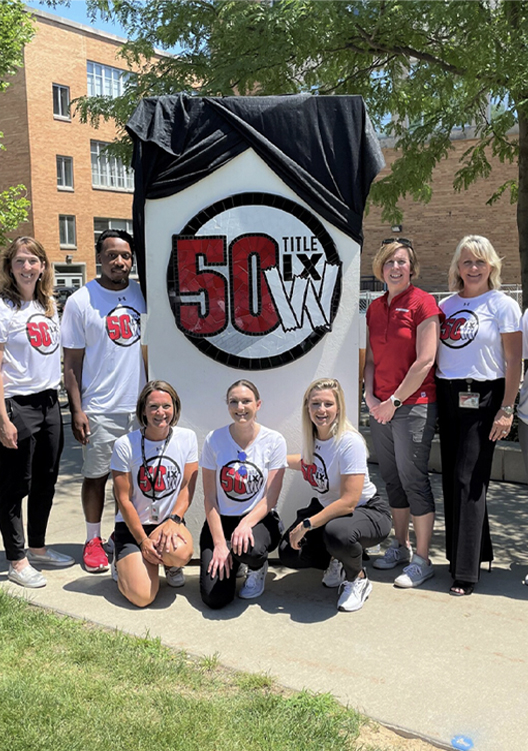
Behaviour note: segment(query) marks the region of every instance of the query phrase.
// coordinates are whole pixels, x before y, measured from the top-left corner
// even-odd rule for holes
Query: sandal
[[[467,596],[473,594],[475,584],[470,582],[466,582],[461,580],[454,580],[449,592],[452,596]]]

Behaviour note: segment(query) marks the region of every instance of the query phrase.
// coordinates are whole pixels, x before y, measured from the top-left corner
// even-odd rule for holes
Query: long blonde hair
[[[313,457],[315,441],[317,437],[317,429],[310,417],[308,404],[313,391],[331,390],[335,397],[337,408],[337,415],[332,426],[331,432],[333,437],[340,438],[344,432],[349,431],[358,432],[347,419],[346,414],[346,408],[344,394],[341,385],[337,379],[329,378],[319,378],[311,383],[308,387],[303,397],[302,418],[303,460],[308,463],[313,462]]]
[[[450,266],[448,278],[449,282],[449,290],[459,292],[464,289],[464,282],[460,276],[458,267],[462,250],[467,249],[477,258],[485,261],[490,265],[491,269],[488,281],[489,290],[500,289],[501,285],[501,274],[502,260],[498,255],[490,241],[486,237],[475,235],[467,235],[459,243],[456,249]]]
[[[53,296],[53,273],[46,253],[41,243],[30,237],[22,236],[13,240],[11,244],[0,252],[0,297],[12,302],[17,309],[21,308],[23,301],[11,269],[12,260],[20,248],[26,248],[29,252],[38,257],[40,261],[44,263],[44,269],[36,285],[34,298],[39,302],[48,317],[52,317],[56,308]]]

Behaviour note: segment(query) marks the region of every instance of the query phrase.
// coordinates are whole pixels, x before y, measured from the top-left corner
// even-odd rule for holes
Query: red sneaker
[[[83,552],[83,561],[86,571],[91,572],[107,571],[109,567],[108,557],[103,547],[103,542],[100,537],[96,537],[85,544]]]

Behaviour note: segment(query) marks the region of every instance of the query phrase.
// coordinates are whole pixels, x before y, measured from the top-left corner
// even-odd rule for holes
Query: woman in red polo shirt
[[[419,265],[411,242],[403,238],[391,238],[383,242],[373,261],[373,274],[387,285],[387,292],[370,305],[367,312],[368,337],[364,376],[366,401],[371,417],[370,424],[372,438],[392,512],[395,538],[383,556],[372,564],[379,569],[390,569],[402,563],[408,564],[394,582],[396,586],[407,588],[418,586],[435,574],[428,555],[433,528],[435,507],[428,474],[428,461],[437,417],[434,365],[439,340],[439,323],[441,312],[432,296],[412,284],[410,280],[418,275]],[[409,524],[411,515],[416,538],[416,550],[413,554],[409,539]]]

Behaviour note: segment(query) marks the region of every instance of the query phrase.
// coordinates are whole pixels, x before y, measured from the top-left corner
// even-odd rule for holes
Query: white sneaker
[[[412,548],[400,544],[396,538],[394,538],[389,548],[385,552],[384,556],[375,560],[373,563],[373,567],[379,569],[391,569],[400,564],[409,562],[412,558]]]
[[[259,597],[264,592],[265,586],[265,581],[268,569],[268,563],[267,560],[261,568],[254,570],[249,569],[245,582],[239,592],[239,597],[243,599],[251,599]]]
[[[8,573],[8,578],[9,580],[18,584],[23,587],[30,588],[38,588],[46,586],[47,581],[43,575],[29,564],[19,571],[16,570],[10,562]]]
[[[331,558],[329,565],[325,571],[322,580],[323,587],[331,588],[336,588],[346,579],[346,575],[341,562],[335,558]]]
[[[183,587],[185,583],[185,578],[183,568],[174,566],[175,567],[165,567],[165,573],[167,584],[172,587],[177,588]]]
[[[348,612],[353,612],[362,608],[364,603],[369,596],[372,589],[372,585],[367,576],[363,578],[357,578],[351,582],[345,580],[341,585],[340,594],[337,605],[339,611]]]
[[[432,563],[429,563],[419,555],[415,553],[410,564],[404,568],[403,573],[396,578],[394,582],[395,586],[403,588],[410,588],[417,587],[430,578],[434,576],[434,569]]]

